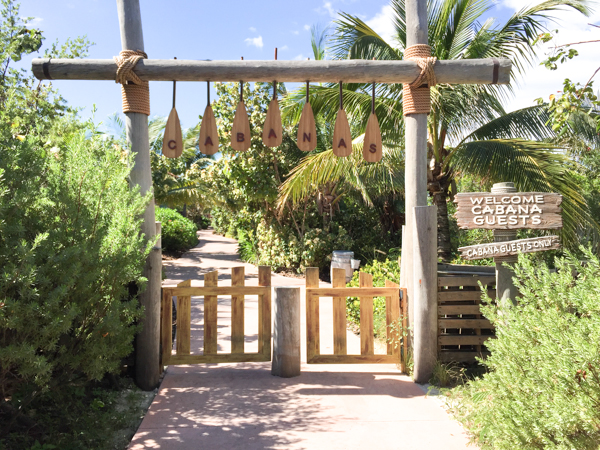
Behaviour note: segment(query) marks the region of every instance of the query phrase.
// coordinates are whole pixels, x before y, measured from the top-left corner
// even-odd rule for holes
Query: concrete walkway
[[[156,397],[129,447],[133,450],[148,449],[174,450],[193,449],[222,450],[297,449],[317,450],[352,449],[421,449],[466,449],[468,441],[460,425],[448,416],[436,398],[426,397],[422,389],[392,365],[306,365],[305,335],[303,335],[303,373],[299,378],[285,379],[271,376],[269,363],[209,364],[169,367]],[[172,285],[190,278],[194,285],[202,285],[202,274],[212,270],[220,270],[219,285],[230,285],[231,267],[245,266],[247,285],[257,285],[257,268],[238,259],[236,242],[205,230],[200,232],[200,244],[177,260],[164,262],[167,278],[164,285]],[[230,298],[218,298],[218,352],[230,352]],[[249,296],[246,300],[245,311],[246,352],[257,351],[257,299]],[[332,321],[331,300],[323,299],[320,306],[321,332],[321,353],[333,353]],[[192,353],[202,353],[203,307],[202,298],[192,298]],[[272,285],[304,286],[304,279],[285,277],[273,274]],[[348,354],[359,354],[360,338],[348,331]],[[302,294],[303,320],[305,314]]]

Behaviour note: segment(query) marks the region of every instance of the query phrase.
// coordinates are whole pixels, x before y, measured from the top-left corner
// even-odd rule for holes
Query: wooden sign
[[[283,132],[281,118],[278,100],[274,98],[271,101],[268,107],[266,118],[264,123],[262,136],[264,145],[268,147],[276,147],[282,144],[282,134]]]
[[[368,120],[364,138],[363,149],[363,158],[368,162],[377,162],[381,160],[382,156],[382,142],[379,124],[376,115],[372,112]]]
[[[297,141],[297,145],[299,149],[306,152],[314,150],[317,146],[316,125],[311,105],[307,101],[303,108],[300,121],[298,126]]]
[[[214,113],[210,104],[206,108],[203,117],[200,130],[198,146],[201,152],[206,155],[212,155],[218,152],[219,144],[219,138]]]
[[[459,228],[465,229],[562,229],[561,207],[562,195],[553,193],[529,192],[531,193],[508,193],[502,194],[480,193],[460,193],[455,195],[455,202],[457,206],[456,216]]]
[[[540,237],[525,239],[468,246],[458,248],[461,253],[461,257],[468,260],[475,260],[494,257],[517,255],[521,253],[528,253],[560,249],[560,245],[559,236],[553,236]]]
[[[180,123],[176,109],[173,106],[168,118],[163,138],[163,145],[162,152],[164,156],[171,158],[177,158],[181,156],[183,148],[182,132]]]
[[[349,125],[346,113],[343,109],[339,109],[336,120],[334,129],[332,146],[334,155],[341,157],[349,156],[352,152],[352,139]]]
[[[243,101],[240,101],[237,106],[231,132],[231,146],[235,151],[245,152],[251,147],[251,137],[249,121],[245,106]]]

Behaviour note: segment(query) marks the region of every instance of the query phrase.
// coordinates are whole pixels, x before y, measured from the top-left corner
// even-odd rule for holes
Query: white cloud
[[[316,12],[323,15],[326,14],[335,19],[337,15],[333,7],[332,2],[328,1],[324,1],[323,6],[320,7],[316,9]]]
[[[298,35],[299,33],[300,32],[296,30],[292,30],[291,33],[295,35]]]
[[[303,30],[309,31],[311,28],[311,26],[307,24],[305,24],[303,28],[305,29]]]
[[[251,32],[255,32],[258,30],[254,27],[249,27],[249,29]]]
[[[32,25],[35,26],[41,23],[44,19],[39,17],[34,17],[36,18],[33,18],[27,22],[28,25]],[[25,19],[24,17],[23,19]]]
[[[263,44],[264,46],[262,36],[259,36],[255,38],[249,38],[245,39],[245,43],[246,42],[248,46],[254,46],[262,50]]]
[[[389,5],[382,7],[381,11],[375,15],[372,19],[366,20],[365,23],[381,36],[385,41],[392,45],[396,45],[395,30],[393,21],[394,13],[393,8]]]
[[[534,99],[541,98],[548,100],[549,95],[562,90],[563,80],[567,78],[584,85],[600,64],[598,57],[597,44],[592,43],[573,46],[580,53],[575,58],[563,64],[559,64],[557,70],[551,71],[540,65],[539,61],[546,59],[546,55],[554,45],[559,45],[584,41],[600,39],[600,29],[587,24],[598,22],[600,18],[600,12],[595,13],[592,17],[587,18],[574,11],[562,11],[555,16],[559,18],[558,23],[549,23],[549,29],[558,29],[559,33],[553,42],[541,46],[537,52],[538,59],[531,68],[526,69],[525,74],[517,78],[517,82],[514,86],[514,97],[509,100],[506,106],[507,112],[534,105]],[[514,3],[516,8],[521,8],[515,0],[505,0],[505,3]],[[600,79],[595,84],[595,90],[600,84]]]
[[[286,45],[283,46],[278,49],[281,51],[285,51],[289,49],[290,48]]]
[[[302,54],[301,54],[297,55],[297,56],[292,59],[294,60],[304,60],[307,58]]]

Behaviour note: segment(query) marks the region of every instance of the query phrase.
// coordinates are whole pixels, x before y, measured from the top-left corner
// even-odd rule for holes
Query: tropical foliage
[[[600,260],[589,251],[583,250],[586,260],[584,264],[572,254],[556,261],[557,271],[552,273],[543,265],[521,256],[515,272],[521,296],[517,304],[509,302],[497,305],[488,297],[482,311],[495,325],[497,339],[487,342],[492,355],[482,363],[489,370],[483,377],[455,390],[451,396],[452,412],[472,434],[481,449],[537,449],[541,448],[574,449],[597,449],[600,436],[600,310],[597,298],[600,287]]]

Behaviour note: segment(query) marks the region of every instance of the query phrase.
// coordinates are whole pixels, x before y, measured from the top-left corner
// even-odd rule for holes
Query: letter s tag
[[[372,143],[373,144],[370,144],[369,148],[369,152],[374,153],[378,152],[377,151],[376,144]]]

